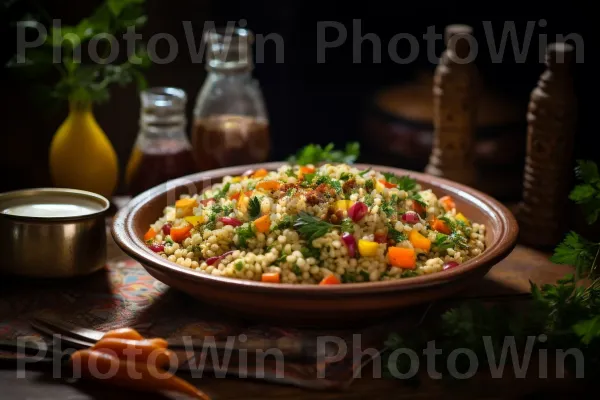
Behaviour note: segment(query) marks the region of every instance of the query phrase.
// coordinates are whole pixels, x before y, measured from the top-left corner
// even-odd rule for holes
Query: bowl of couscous
[[[247,316],[262,316],[316,323],[338,319],[357,320],[452,294],[484,276],[493,265],[509,254],[516,242],[518,227],[510,211],[489,196],[459,184],[424,174],[382,166],[355,164],[294,165],[285,162],[227,168],[195,174],[172,181],[141,194],[115,217],[113,236],[122,249],[138,261],[157,279],[213,305],[240,312]]]

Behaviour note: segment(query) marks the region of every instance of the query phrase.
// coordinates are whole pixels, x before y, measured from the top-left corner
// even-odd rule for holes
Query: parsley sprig
[[[289,157],[287,161],[292,164],[303,165],[325,163],[340,163],[351,164],[355,162],[359,156],[360,152],[360,146],[358,142],[351,142],[346,145],[344,150],[334,149],[334,144],[330,143],[323,148],[321,145],[315,144],[310,144],[304,147],[295,154]]]

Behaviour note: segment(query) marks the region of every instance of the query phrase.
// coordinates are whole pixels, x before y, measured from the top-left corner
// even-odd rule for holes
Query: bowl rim
[[[263,168],[273,170],[287,164],[286,162],[270,162],[222,168],[191,174],[154,187],[136,196],[115,215],[111,230],[112,236],[119,247],[127,254],[138,261],[147,269],[169,275],[175,279],[185,279],[199,283],[228,286],[232,289],[247,291],[294,294],[301,295],[334,296],[413,290],[447,284],[487,266],[493,265],[505,258],[516,245],[519,229],[516,219],[508,208],[490,196],[468,186],[420,172],[381,165],[357,163],[352,166],[362,169],[370,168],[380,172],[392,172],[399,175],[408,175],[428,185],[437,187],[466,199],[481,209],[500,225],[499,239],[487,247],[482,254],[465,262],[458,268],[405,279],[338,285],[267,283],[211,275],[180,266],[157,255],[147,248],[143,240],[135,235],[133,221],[136,214],[146,203],[172,189],[189,183],[237,175],[249,169]]]

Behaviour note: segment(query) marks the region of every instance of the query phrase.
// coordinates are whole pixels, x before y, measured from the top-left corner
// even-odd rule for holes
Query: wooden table
[[[501,379],[494,379],[482,373],[468,380],[452,386],[432,380],[425,380],[419,388],[412,388],[397,380],[369,377],[369,369],[363,371],[363,378],[356,379],[346,391],[319,392],[245,379],[206,377],[194,382],[215,399],[269,399],[273,398],[302,399],[330,399],[337,398],[356,399],[421,398],[521,398],[528,395],[550,394],[554,397],[560,394],[571,395],[583,389],[570,378],[558,379],[550,372],[547,379],[538,379],[535,370],[529,371],[531,376],[526,379],[516,379],[513,374],[507,374]],[[527,302],[529,290],[529,280],[539,284],[552,283],[570,271],[569,267],[554,265],[547,260],[549,255],[520,245],[503,261],[494,267],[481,283],[445,302],[459,302],[469,299],[498,302]],[[131,398],[132,394],[90,383],[71,385],[52,379],[42,372],[28,371],[26,378],[17,379],[14,369],[0,369],[0,399],[55,400],[110,399],[114,400]],[[119,256],[121,252],[109,237],[109,257]],[[160,395],[144,396],[149,399],[166,399]]]

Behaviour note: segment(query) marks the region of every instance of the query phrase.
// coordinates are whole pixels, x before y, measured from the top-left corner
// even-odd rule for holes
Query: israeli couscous
[[[359,169],[347,164],[327,164],[318,167],[285,165],[274,171],[259,170],[249,171],[242,176],[228,176],[200,195],[184,196],[164,209],[164,213],[148,230],[144,237],[148,247],[159,255],[184,267],[219,276],[274,283],[317,284],[334,284],[401,279],[454,268],[485,251],[485,226],[471,221],[459,211],[450,196],[437,197],[431,190],[423,190],[412,177]]]

